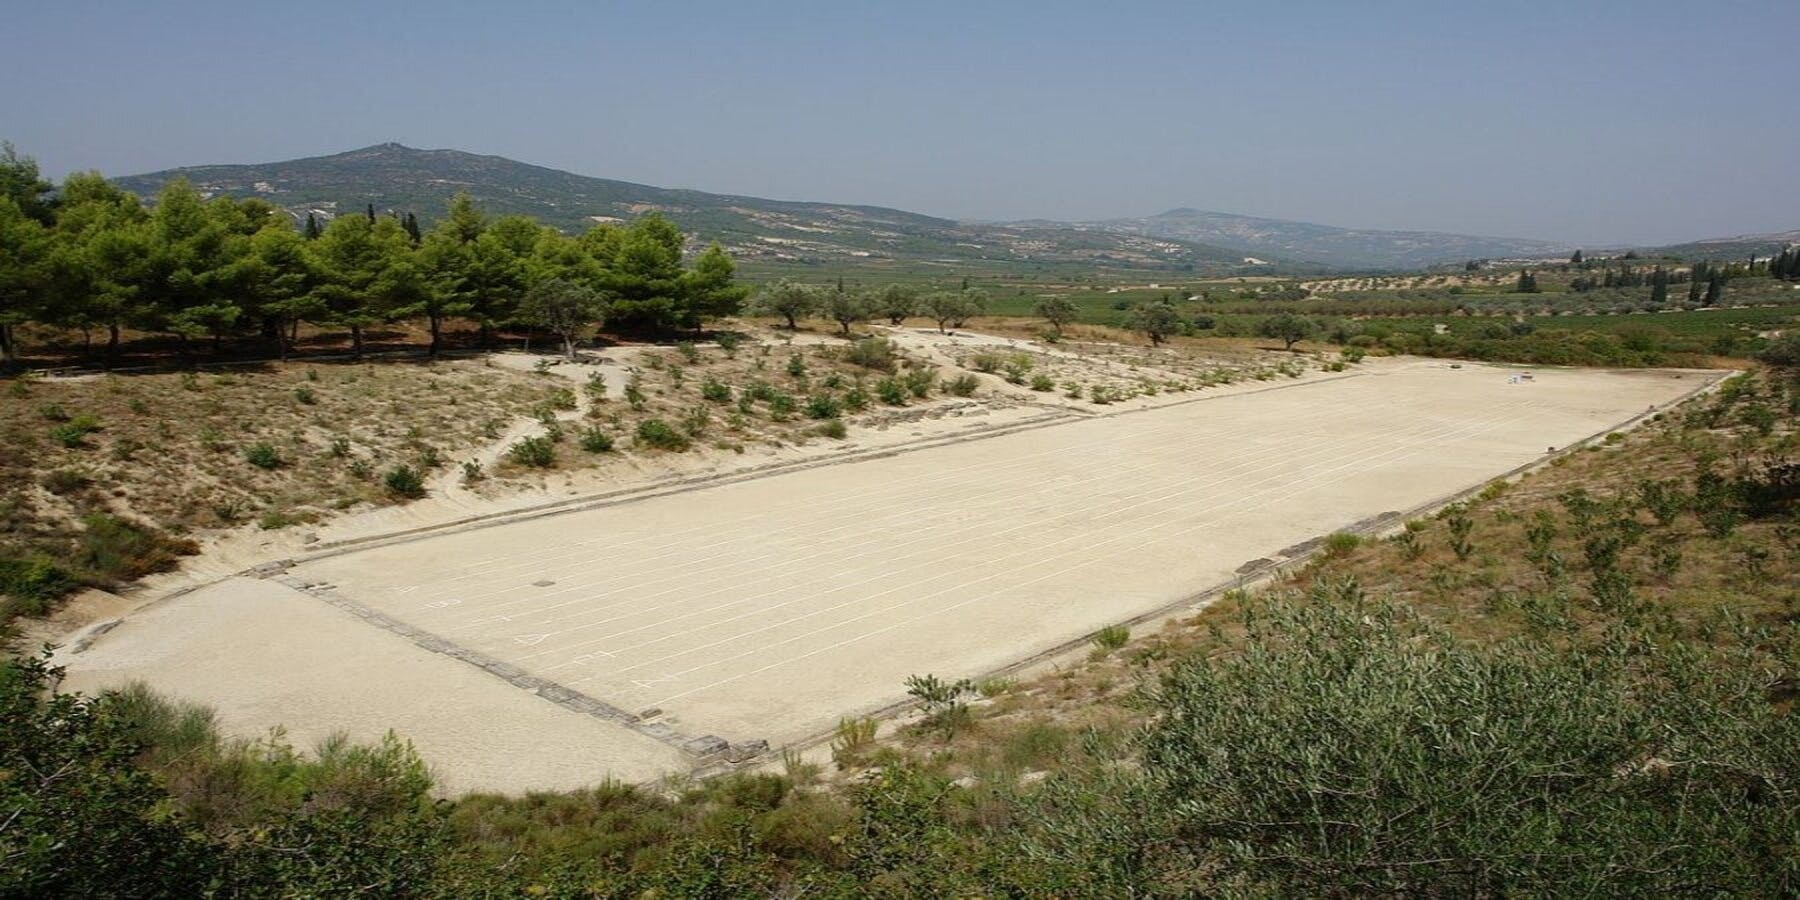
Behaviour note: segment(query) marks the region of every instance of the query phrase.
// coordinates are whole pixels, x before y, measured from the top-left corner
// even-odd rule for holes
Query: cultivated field
[[[1503,367],[1380,359],[1335,377],[1282,382],[889,456],[780,474],[301,561],[281,580],[326,599],[267,582],[232,581],[152,607],[68,660],[76,688],[141,678],[219,707],[225,724],[242,731],[287,722],[366,732],[381,722],[413,737],[453,789],[563,787],[594,782],[608,771],[634,779],[691,760],[673,749],[703,734],[781,746],[902,698],[906,675],[974,676],[1188,597],[1311,538],[1472,486],[1703,386],[1710,373],[1655,371],[1537,370],[1534,382],[1513,383]],[[239,598],[288,613],[276,617],[243,616]],[[525,694],[521,682],[562,705]]]

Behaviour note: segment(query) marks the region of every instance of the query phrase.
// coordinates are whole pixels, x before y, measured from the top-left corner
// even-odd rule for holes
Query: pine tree
[[[309,211],[303,229],[303,235],[306,240],[313,240],[318,238],[322,232],[321,228],[314,213]]]
[[[1583,263],[1583,254],[1580,249],[1576,249],[1572,254],[1569,261],[1573,265],[1579,265]]]
[[[422,241],[422,234],[415,215],[411,212],[407,212],[403,221],[403,226],[410,238],[415,247]]]
[[[376,214],[374,204],[368,203],[366,210],[366,214],[369,221],[372,225],[376,220]]]

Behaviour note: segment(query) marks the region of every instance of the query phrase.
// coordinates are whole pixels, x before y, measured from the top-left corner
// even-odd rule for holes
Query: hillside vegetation
[[[1794,718],[1796,429],[1800,382],[1790,370],[1745,375],[1650,422],[1385,536],[1331,535],[1314,562],[1257,594],[1233,593],[1197,616],[1136,639],[1121,627],[1099,632],[1089,661],[1031,679],[952,684],[923,672],[907,685],[922,708],[894,739],[878,739],[871,723],[845,722],[826,767],[790,754],[783,770],[640,788],[609,784],[573,793],[431,801],[427,770],[401,740],[296,751],[278,737],[250,743],[220,738],[207,714],[137,689],[91,698],[44,694],[44,665],[16,660],[0,679],[1,751],[18,763],[0,787],[4,892],[42,895],[251,893],[440,896],[1022,896],[1418,894],[1790,895],[1800,883],[1792,843],[1800,818],[1794,770],[1800,739]]]
[[[506,159],[451,150],[422,150],[389,143],[329,156],[250,165],[198,166],[122,178],[116,183],[142,196],[153,196],[175,179],[187,179],[209,194],[266,200],[303,220],[309,213],[322,219],[363,212],[370,204],[380,213],[415,214],[429,223],[445,214],[450,200],[460,191],[502,214],[528,216],[574,234],[598,223],[628,222],[650,212],[662,214],[702,241],[723,243],[736,258],[801,270],[835,262],[868,269],[1103,265],[1142,270],[1214,270],[1237,266],[1239,254],[1193,241],[1149,235],[1083,230],[1061,224],[1045,227],[965,223],[893,209],[865,205],[777,200],[663,188],[577,175]]]

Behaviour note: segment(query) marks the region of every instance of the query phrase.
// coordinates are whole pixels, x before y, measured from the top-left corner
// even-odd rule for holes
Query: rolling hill
[[[882,207],[774,200],[657,187],[579,175],[498,157],[451,150],[424,150],[388,143],[338,154],[263,164],[186,167],[115,179],[121,187],[149,197],[175,176],[186,177],[207,194],[262,198],[303,219],[309,211],[322,218],[362,210],[371,203],[380,211],[414,212],[427,222],[440,214],[454,195],[465,190],[490,213],[524,213],[571,232],[599,222],[623,221],[651,211],[663,213],[703,241],[720,241],[741,261],[778,267],[876,267],[950,271],[1079,267],[1157,272],[1219,273],[1243,268],[1241,253],[1178,238],[1060,225],[1038,227],[965,223]]]
[[[1800,230],[1705,239],[1678,244],[1649,248],[1635,248],[1639,256],[1668,256],[1691,260],[1740,261],[1752,256],[1767,258],[1779,253],[1785,248],[1800,243]]]
[[[1569,252],[1570,248],[1546,241],[1472,236],[1438,232],[1356,229],[1180,208],[1153,216],[1088,223],[1079,227],[1209,244],[1263,259],[1302,261],[1343,269],[1411,269],[1470,259],[1555,255]]]
[[[114,179],[123,188],[149,197],[175,176],[186,177],[207,194],[263,198],[302,219],[310,212],[324,219],[373,204],[379,211],[414,212],[427,222],[440,214],[454,194],[465,191],[493,214],[527,214],[570,232],[601,222],[625,221],[653,210],[665,214],[701,241],[719,241],[751,268],[778,271],[881,269],[914,272],[1118,272],[1217,274],[1412,269],[1472,259],[1562,256],[1574,248],[1553,242],[1420,231],[1357,229],[1181,208],[1151,216],[1082,222],[1052,221],[966,222],[877,206],[779,200],[666,188],[585,176],[499,157],[446,149],[427,150],[386,143],[338,154],[269,163],[185,167]],[[1697,258],[1734,258],[1769,254],[1800,238],[1800,231],[1698,241],[1645,251]]]

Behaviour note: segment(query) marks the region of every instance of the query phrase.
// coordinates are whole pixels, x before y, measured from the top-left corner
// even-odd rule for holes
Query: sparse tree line
[[[779,319],[791,330],[796,330],[801,319],[826,318],[836,323],[847,337],[855,325],[874,320],[885,320],[896,327],[911,317],[922,316],[931,319],[941,331],[962,327],[970,319],[983,313],[989,304],[987,294],[979,289],[967,287],[920,292],[903,285],[890,285],[880,288],[847,288],[840,277],[835,285],[813,285],[783,279],[758,291],[751,301],[750,310],[754,314]]]
[[[205,198],[184,179],[169,183],[150,207],[93,172],[71,175],[59,188],[39,177],[35,163],[7,146],[0,158],[0,360],[11,363],[18,357],[16,328],[27,323],[105,334],[108,359],[116,357],[125,330],[172,335],[183,343],[258,335],[280,356],[292,349],[301,323],[347,330],[358,354],[370,329],[399,320],[423,320],[430,330],[432,353],[441,349],[445,324],[452,319],[474,322],[485,339],[498,327],[521,325],[551,329],[571,348],[577,335],[603,320],[614,329],[651,333],[700,328],[706,321],[737,313],[746,290],[735,283],[733,261],[715,244],[684,265],[682,233],[669,221],[653,213],[624,226],[601,224],[572,237],[523,215],[488,217],[465,195],[454,199],[446,215],[426,231],[412,214],[378,215],[374,208],[333,218],[322,227],[311,215],[299,229],[285,212],[259,199]]]

